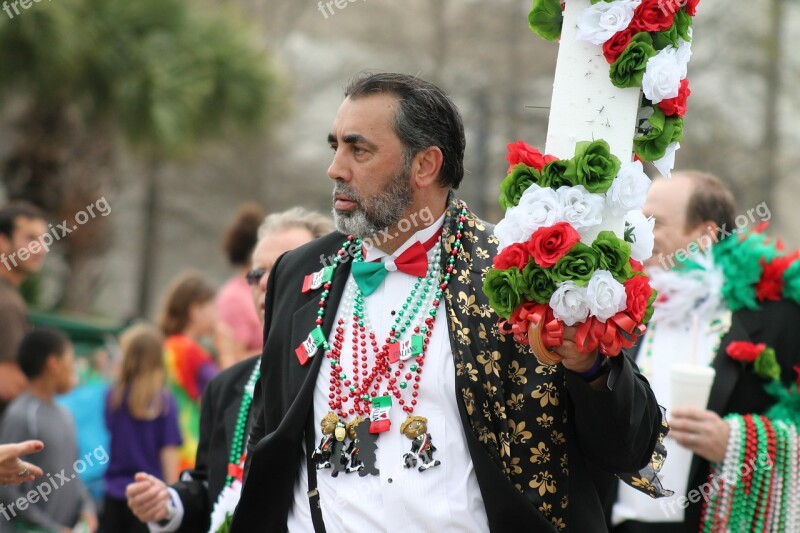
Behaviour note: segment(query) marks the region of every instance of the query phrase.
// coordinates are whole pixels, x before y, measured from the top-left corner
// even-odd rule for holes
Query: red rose
[[[526,244],[516,243],[506,247],[499,255],[493,258],[493,266],[498,269],[505,270],[511,267],[517,267],[520,271],[528,264],[530,257]]]
[[[756,285],[756,295],[758,300],[772,300],[777,301],[781,299],[784,285],[783,275],[786,270],[798,257],[798,252],[788,256],[778,257],[767,263],[762,258],[761,263],[763,268],[761,277],[759,281]]]
[[[627,48],[636,32],[629,27],[616,33],[608,40],[603,44],[603,52],[605,57],[609,64],[613,64],[622,52]]]
[[[639,273],[644,273],[644,267],[642,263],[638,261],[631,258],[629,258],[629,262],[631,267],[634,272]]]
[[[690,94],[689,84],[688,79],[683,79],[681,83],[678,97],[663,100],[658,104],[660,109],[663,111],[665,116],[675,116],[682,117],[685,115],[687,108],[687,101]]]
[[[648,301],[652,294],[653,290],[649,283],[649,277],[643,276],[635,276],[623,284],[624,285],[627,297],[626,302],[626,310],[630,315],[632,319],[639,323],[641,322],[645,315],[647,308]]]
[[[726,353],[732,358],[739,361],[750,363],[754,362],[766,348],[766,345],[762,343],[756,344],[750,342],[740,341],[732,342],[726,347]]]
[[[633,19],[629,27],[635,30],[649,32],[658,32],[668,30],[673,26],[675,14],[680,8],[680,0],[643,0],[634,12]]]
[[[515,165],[522,163],[541,171],[546,164],[557,159],[555,157],[543,154],[535,148],[518,139],[517,143],[511,143],[507,145],[508,153],[506,158],[510,165],[507,173],[511,173]]]
[[[696,14],[696,9],[699,2],[699,0],[684,0],[685,2],[685,10],[687,14],[691,16],[695,16]]]
[[[527,243],[528,251],[538,265],[544,268],[552,267],[559,259],[564,256],[573,245],[580,241],[580,235],[569,223],[561,222],[549,227],[544,227],[537,230],[532,235],[531,240]]]

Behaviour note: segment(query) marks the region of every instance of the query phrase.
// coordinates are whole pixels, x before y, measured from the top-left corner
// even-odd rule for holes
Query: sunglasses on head
[[[267,269],[261,268],[253,269],[247,272],[246,277],[247,283],[251,286],[257,286],[262,278],[267,273]]]

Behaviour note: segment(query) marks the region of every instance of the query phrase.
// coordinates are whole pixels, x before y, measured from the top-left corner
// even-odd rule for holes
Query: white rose
[[[625,220],[626,226],[630,225],[633,229],[631,235],[632,240],[631,245],[631,257],[636,260],[641,262],[649,259],[652,255],[654,240],[653,230],[655,221],[652,217],[647,217],[640,211],[631,211],[626,215]]]
[[[613,278],[612,274],[608,271],[604,270],[599,270],[594,272],[587,286],[586,291],[589,305],[590,313],[602,322],[604,322],[621,311],[625,310],[627,301],[627,297],[624,286]]]
[[[586,288],[579,286],[571,281],[566,281],[561,284],[552,295],[549,304],[553,311],[554,316],[568,326],[572,326],[577,323],[585,321],[589,314],[589,302],[587,296]]]
[[[520,221],[526,234],[526,239],[530,237],[532,233],[541,227],[549,227],[562,220],[562,207],[557,193],[551,188],[543,188],[534,184],[529,187],[522,195],[517,209],[519,213]]]
[[[572,187],[564,186],[560,187],[557,192],[562,209],[563,219],[570,224],[576,229],[595,226],[601,223],[604,205],[604,199],[602,195],[591,193],[582,185],[578,185]]]
[[[531,235],[524,235],[520,217],[522,216],[516,214],[517,207],[513,207],[508,209],[504,218],[495,226],[494,233],[498,240],[498,253],[502,252],[508,246],[515,243],[524,242]]]
[[[654,165],[662,176],[666,178],[671,178],[671,170],[674,168],[676,151],[680,148],[680,143],[671,143],[667,148],[664,156],[661,158],[653,162]]]
[[[607,202],[611,213],[618,216],[624,215],[628,211],[641,209],[645,202],[647,194],[651,185],[651,180],[644,172],[642,164],[639,160],[623,164],[617,176],[606,194]]]
[[[691,41],[685,41],[682,39],[678,39],[678,45],[676,54],[676,58],[681,68],[681,79],[685,79],[688,74],[688,64],[692,56],[691,45]]]
[[[616,33],[627,28],[631,22],[636,8],[642,0],[621,0],[612,2],[603,1],[583,10],[577,20],[577,30],[576,39],[584,41],[588,41],[596,45],[602,45]]]
[[[682,67],[677,56],[677,48],[667,47],[648,60],[642,83],[642,87],[645,97],[655,105],[665,99],[673,98],[678,96],[682,77]]]

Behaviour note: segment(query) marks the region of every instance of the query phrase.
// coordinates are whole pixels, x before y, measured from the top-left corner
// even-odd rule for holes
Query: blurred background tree
[[[265,126],[276,119],[277,80],[256,37],[233,13],[198,9],[183,0],[138,0],[130,3],[113,0],[65,0],[25,12],[0,24],[0,75],[4,104],[15,106],[19,117],[16,126],[19,135],[13,148],[2,164],[2,175],[9,197],[32,201],[72,226],[74,214],[104,195],[112,183],[120,139],[145,160],[144,226],[141,232],[136,312],[143,316],[150,306],[154,269],[158,264],[161,192],[159,185],[160,170],[167,159],[190,157],[202,142],[242,133],[263,132]],[[58,306],[86,312],[92,304],[91,293],[103,271],[94,260],[107,251],[109,228],[106,219],[97,219],[64,241],[64,252],[69,271]]]

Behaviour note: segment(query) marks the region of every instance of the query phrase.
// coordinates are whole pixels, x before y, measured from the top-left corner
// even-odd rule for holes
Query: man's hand
[[[671,411],[669,436],[675,440],[682,446],[709,461],[720,464],[724,458],[730,430],[729,425],[713,411],[692,407],[676,407]]]
[[[43,475],[42,469],[32,464],[19,459],[20,456],[25,456],[36,453],[42,450],[44,446],[42,442],[37,440],[31,440],[20,443],[4,444],[0,446],[0,484],[17,485],[29,481],[33,481],[35,478]]]
[[[171,500],[165,483],[151,475],[139,472],[135,476],[135,481],[126,487],[126,496],[129,508],[142,523],[162,521],[168,517],[167,503]]]
[[[563,341],[561,345],[552,349],[563,358],[562,363],[565,368],[574,372],[581,373],[589,371],[593,366],[597,358],[597,350],[588,353],[579,351],[575,343],[575,339],[577,327],[564,327],[563,332]]]

